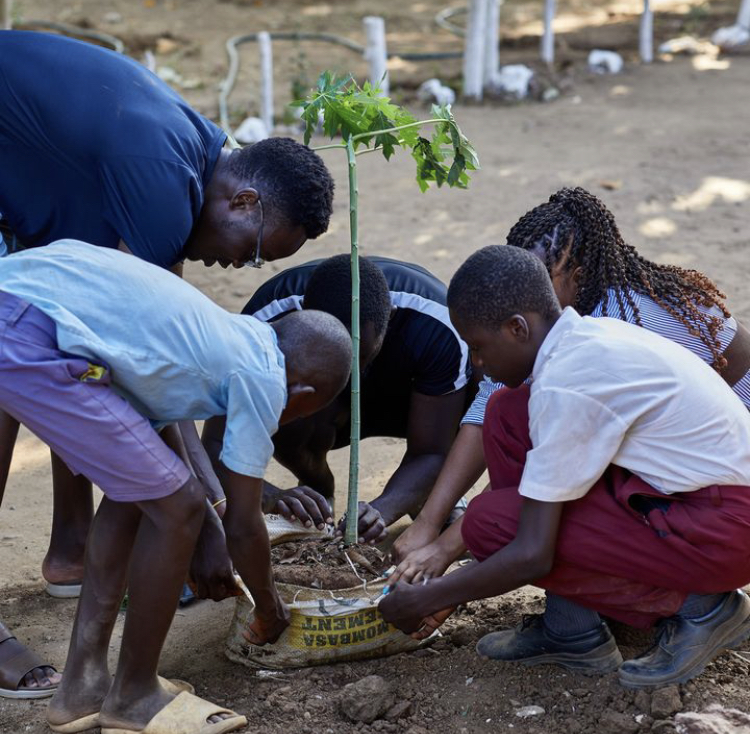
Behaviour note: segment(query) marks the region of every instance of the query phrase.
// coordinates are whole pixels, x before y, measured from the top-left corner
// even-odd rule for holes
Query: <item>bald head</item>
[[[329,404],[345,387],[350,375],[352,352],[352,342],[348,331],[338,319],[331,315],[321,311],[307,309],[291,313],[270,324],[276,333],[279,348],[285,356],[289,396],[287,401],[286,420],[311,414]]]

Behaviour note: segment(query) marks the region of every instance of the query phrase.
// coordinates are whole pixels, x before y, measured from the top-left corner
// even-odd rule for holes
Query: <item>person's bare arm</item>
[[[295,518],[310,528],[313,524],[320,529],[324,528],[326,523],[332,523],[332,512],[329,502],[319,493],[305,484],[286,491],[264,480],[263,485],[263,511],[267,513],[278,513],[290,519]],[[225,416],[216,416],[205,422],[201,440],[211,464],[218,474],[221,466],[220,457],[226,423]],[[288,465],[275,454],[280,463],[294,472]],[[303,447],[298,446],[297,454],[304,456]],[[279,433],[285,432],[286,428],[282,428]]]
[[[200,439],[194,421],[181,421],[177,424],[187,456],[194,473],[206,490],[207,497],[212,506],[216,506],[219,511],[219,516],[223,515],[223,504],[221,500],[225,499],[225,495],[210,458]]]
[[[239,591],[233,577],[232,566],[228,556],[222,524],[216,509],[223,511],[223,506],[214,509],[210,491],[206,484],[201,483],[206,495],[207,508],[192,558],[189,576],[192,588],[199,598],[209,598],[218,601],[235,594]],[[180,430],[177,424],[169,424],[160,430],[160,437],[182,460],[191,471],[195,472]],[[219,480],[214,476],[217,485]]]
[[[385,619],[407,633],[413,633],[420,629],[424,619],[437,612],[469,601],[496,596],[518,588],[544,576],[552,569],[562,510],[565,503],[547,503],[524,498],[521,509],[516,537],[506,546],[481,563],[473,563],[450,574],[429,581],[425,584],[410,584],[400,581],[378,605]]]
[[[242,475],[222,466],[219,475],[227,495],[227,509],[223,519],[227,545],[234,566],[253,597],[255,604],[255,622],[247,632],[247,638],[252,644],[260,645],[270,642],[275,642],[289,623],[289,611],[279,596],[273,578],[269,539],[262,511],[262,479]]]
[[[167,425],[161,430],[160,435],[165,442],[183,461],[201,483],[206,493],[207,498],[212,507],[216,505],[220,516],[224,512],[223,503],[217,506],[217,502],[224,499],[224,493],[207,453],[201,442],[193,421],[180,421],[179,423]]]
[[[436,539],[457,501],[464,496],[479,478],[486,467],[483,450],[482,435],[482,425],[464,424],[460,429],[431,492],[422,509],[412,525],[395,541],[391,554],[394,562],[400,563],[412,552],[425,547]]]
[[[416,548],[404,557],[390,577],[393,583],[402,579],[407,582],[412,583],[441,576],[453,562],[459,559],[467,550],[463,541],[462,533],[463,515],[439,535],[437,539],[420,548]],[[488,483],[483,492],[491,491],[491,487]]]
[[[750,333],[743,325],[737,322],[737,330],[734,337],[724,352],[723,355],[727,361],[727,365],[721,373],[722,376],[730,386],[734,386],[750,369]]]
[[[461,528],[463,520],[463,515],[453,523],[433,541],[424,546],[411,551],[401,562],[390,577],[392,583],[402,580],[411,583],[415,583],[440,576],[446,571],[450,564],[462,556],[466,551],[461,532]]]
[[[407,432],[407,449],[399,466],[385,486],[381,495],[369,504],[376,513],[368,513],[368,505],[361,503],[358,533],[363,542],[377,543],[385,537],[387,527],[406,514],[418,512],[431,490],[443,466],[452,444],[465,402],[465,388],[447,395],[437,396],[427,396],[414,391],[411,396]]]

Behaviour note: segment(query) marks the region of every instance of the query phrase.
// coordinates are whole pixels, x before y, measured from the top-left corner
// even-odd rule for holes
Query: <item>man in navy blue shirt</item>
[[[286,138],[270,139],[240,150],[225,149],[226,133],[190,108],[182,98],[139,63],[105,49],[58,36],[34,32],[0,31],[0,213],[10,249],[43,246],[62,238],[78,239],[100,246],[123,249],[148,262],[178,271],[185,259],[236,266],[287,257],[326,230],[332,210],[333,182],[322,160],[307,147]],[[54,593],[75,595],[83,564],[83,547],[92,513],[90,482],[82,476],[74,477],[62,461],[53,455],[55,506],[51,544],[42,570]],[[0,410],[0,485],[7,474],[19,424]],[[40,668],[21,683],[27,694],[51,695],[57,676]]]
[[[168,269],[185,259],[238,266],[255,259],[262,212],[265,220],[260,258],[272,260],[291,255],[307,240],[326,231],[331,212],[333,182],[321,159],[308,148],[288,139],[271,139],[242,150],[223,150],[226,135],[221,129],[191,109],[175,92],[137,62],[102,48],[58,36],[32,32],[0,31],[0,212],[23,247],[38,246],[66,237],[108,247],[123,245],[138,257]]]

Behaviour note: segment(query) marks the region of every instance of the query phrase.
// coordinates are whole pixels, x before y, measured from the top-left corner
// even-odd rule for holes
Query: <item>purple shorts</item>
[[[122,502],[137,502],[162,498],[175,492],[187,482],[191,475],[183,462],[161,439],[148,421],[111,389],[109,371],[102,365],[91,364],[87,359],[62,352],[58,349],[55,322],[34,306],[10,294],[0,291],[0,408],[24,425],[52,448],[75,474],[83,474],[99,487],[110,500]]]

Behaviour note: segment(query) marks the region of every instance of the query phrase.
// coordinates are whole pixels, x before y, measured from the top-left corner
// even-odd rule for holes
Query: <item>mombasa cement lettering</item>
[[[296,624],[293,633],[297,647],[315,648],[352,645],[370,642],[391,632],[393,628],[381,618],[375,609],[371,609],[349,614],[332,617],[305,616],[301,615],[301,624]]]

